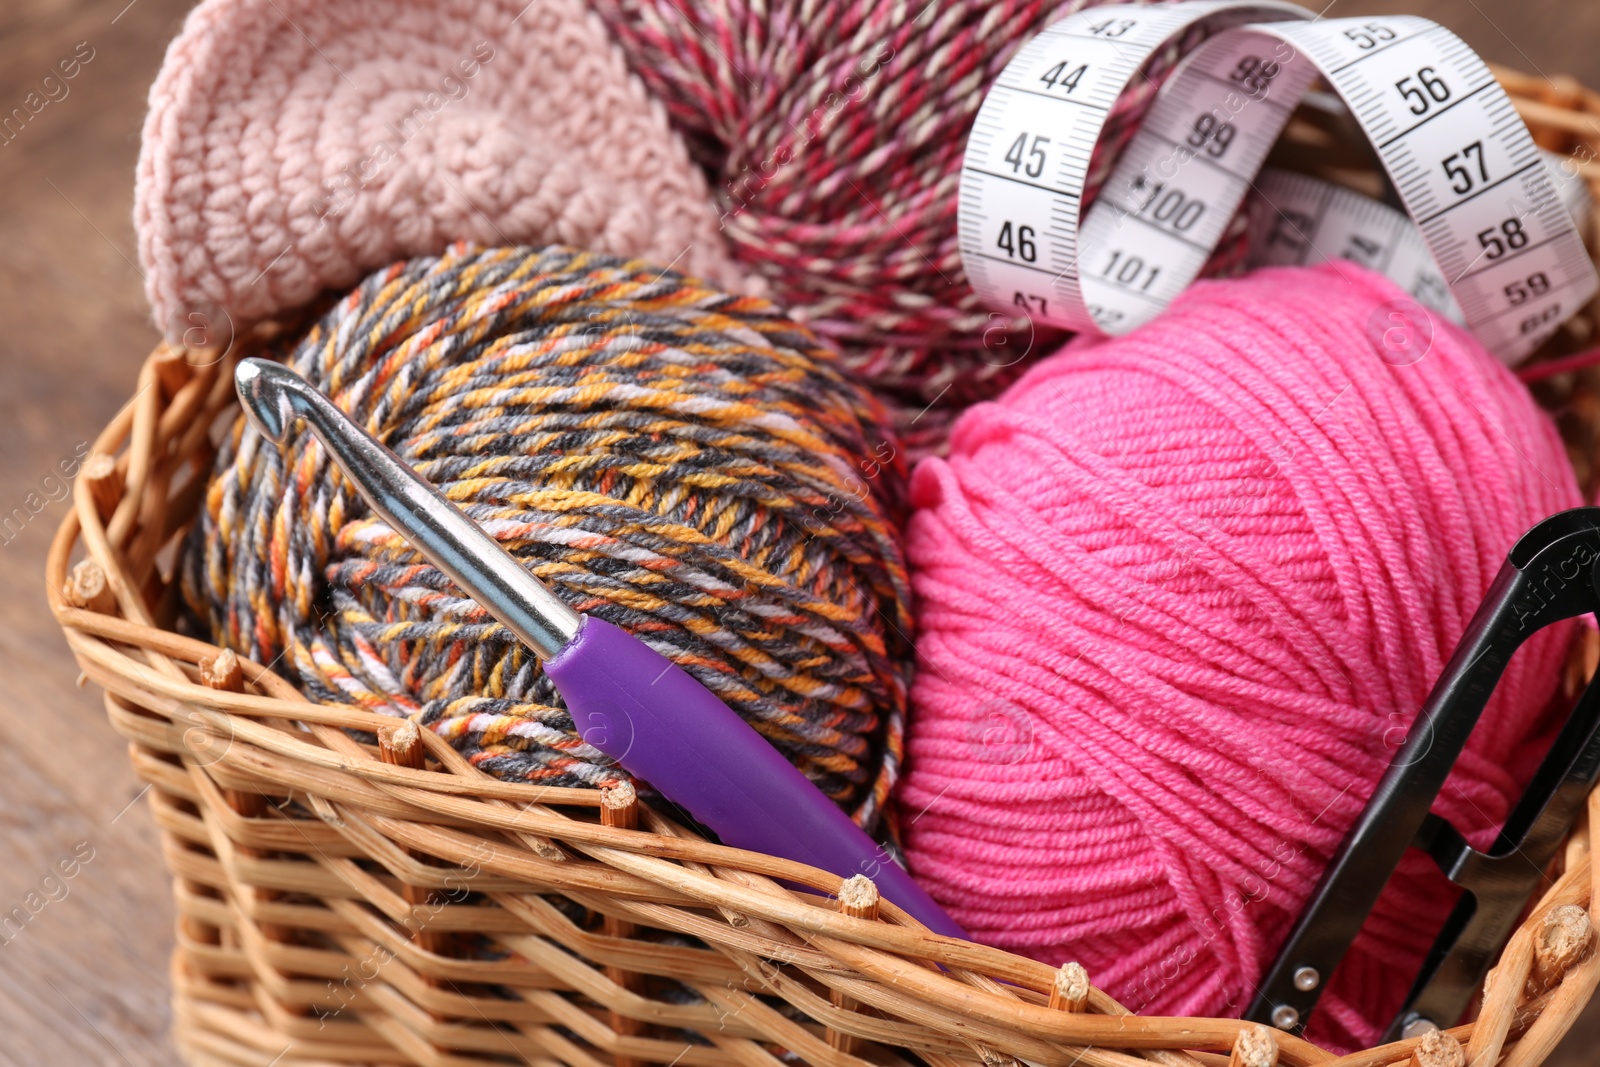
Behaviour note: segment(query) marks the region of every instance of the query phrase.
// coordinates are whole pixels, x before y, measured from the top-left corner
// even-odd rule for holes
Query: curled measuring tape
[[[1464,321],[1499,358],[1513,363],[1527,355],[1592,297],[1600,282],[1556,185],[1579,180],[1549,167],[1511,103],[1483,62],[1451,32],[1422,18],[1403,16],[1322,20],[1292,3],[1191,0],[1080,11],[1060,20],[1021,47],[990,90],[968,137],[960,187],[959,234],[963,264],[976,290],[991,306],[1071,329],[1121,334],[1150,319],[1195,280],[1247,196],[1254,193],[1295,255],[1257,247],[1255,262],[1356,258],[1410,286],[1418,300]],[[1291,197],[1312,187],[1278,174],[1263,182],[1261,167],[1300,99],[1318,75],[1341,97],[1384,167],[1409,220],[1407,228],[1365,224],[1356,256],[1318,225],[1334,211],[1349,219],[1351,204]],[[1212,33],[1176,67],[1087,213],[1083,209],[1089,162],[1112,106],[1158,48],[1203,21]],[[1433,269],[1416,264],[1418,241]]]

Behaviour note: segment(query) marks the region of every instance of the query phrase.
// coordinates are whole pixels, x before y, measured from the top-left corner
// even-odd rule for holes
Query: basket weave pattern
[[[203,496],[216,425],[232,409],[231,368],[261,342],[247,338],[226,354],[158,348],[142,369],[136,394],[99,437],[48,559],[49,601],[86,676],[105,690],[105,708],[145,782],[173,880],[179,917],[172,966],[177,1044],[191,1065],[421,1064],[535,1063],[549,1067],[772,1067],[797,1060],[829,1067],[902,1064],[1005,1066],[1020,1058],[1045,1067],[1190,1067],[1426,1063],[1438,1047],[1408,1040],[1337,1059],[1308,1042],[1232,1020],[1139,1017],[1037,961],[925,932],[855,880],[839,904],[840,878],[789,862],[712,844],[623,794],[503,783],[479,771],[441,739],[372,713],[313,704],[267,668],[170,631],[177,606],[171,559]],[[1600,816],[1598,791],[1551,881],[1492,972],[1477,1022],[1453,1029],[1471,1064],[1527,1067],[1542,1062],[1600,983],[1600,960],[1585,922],[1578,947],[1552,934],[1551,914],[1590,908],[1600,868],[1586,831]],[[1584,178],[1596,180],[1600,97],[1581,88],[1499,72],[1545,146],[1575,152]],[[1600,412],[1570,375],[1555,396],[1576,454],[1589,457]],[[1593,318],[1580,318],[1566,332],[1569,349],[1592,337]],[[353,739],[350,729],[378,736],[378,745]],[[801,894],[776,879],[828,894]]]

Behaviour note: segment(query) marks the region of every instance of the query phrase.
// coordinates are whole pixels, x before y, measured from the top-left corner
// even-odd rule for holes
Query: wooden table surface
[[[25,926],[0,929],[0,1063],[32,1067],[47,1064],[124,1064],[133,1067],[177,1062],[170,1039],[167,972],[172,906],[157,837],[120,739],[106,723],[97,691],[75,686],[76,668],[43,605],[41,573],[47,544],[66,507],[52,471],[81,450],[132,391],[138,366],[156,339],[142,293],[131,221],[133,172],[147,86],[190,3],[186,0],[6,0],[0,7],[0,113],[10,113],[61,59],[93,49],[65,97],[49,103],[0,154],[0,515],[34,497],[44,508],[17,535],[0,534],[0,914],[37,895],[47,903]],[[1569,73],[1600,86],[1600,5],[1558,0],[1334,0],[1329,16],[1410,11],[1448,24],[1487,58],[1539,74]],[[1588,1048],[1600,1034],[1600,1011],[1591,1011],[1557,1058],[1562,1066],[1594,1062]]]

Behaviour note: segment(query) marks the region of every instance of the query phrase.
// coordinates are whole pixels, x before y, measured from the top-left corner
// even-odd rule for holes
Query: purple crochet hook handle
[[[715,832],[724,844],[805,863],[845,878],[859,873],[873,879],[882,895],[938,934],[964,938],[964,932],[889,855],[733,710],[674,663],[620,628],[573,611],[446,498],[291,369],[265,360],[245,359],[236,370],[236,387],[251,422],[266,438],[282,444],[294,420],[304,420],[376,513],[534,651],[565,700],[581,737]]]
[[[795,860],[846,877],[860,873],[874,880],[882,894],[935,932],[963,938],[964,933],[888,854],[747,723],[685,671],[620,628],[595,617],[585,617],[576,638],[543,666],[566,700],[580,736],[715,831],[724,844]]]

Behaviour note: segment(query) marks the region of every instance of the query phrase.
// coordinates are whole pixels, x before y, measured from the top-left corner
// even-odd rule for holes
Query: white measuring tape
[[[1315,264],[1331,257],[1354,261],[1389,277],[1417,301],[1461,326],[1466,320],[1419,231],[1403,212],[1329,181],[1268,166],[1260,172],[1246,206],[1252,236],[1246,263],[1251,267]],[[1560,156],[1544,152],[1555,189],[1569,217],[1581,230],[1594,206],[1586,183],[1567,174]],[[1551,279],[1537,270],[1519,283],[1528,293],[1516,298],[1523,302],[1548,290]]]
[[[1578,178],[1551,169],[1493,74],[1463,42],[1435,23],[1409,16],[1318,20],[1292,3],[1192,0],[1188,2],[1088,9],[1061,19],[1022,47],[991,89],[975,121],[964,158],[959,203],[960,248],[969,279],[990,305],[1068,328],[1122,334],[1155,316],[1196,278],[1248,194],[1254,194],[1252,263],[1354,258],[1395,279],[1421,302],[1464,321],[1499,358],[1513,363],[1529,353],[1592,297],[1600,283],[1565,204],[1586,196]],[[1347,105],[1389,175],[1406,215],[1314,179],[1259,171],[1301,97],[1319,73]],[[1157,49],[1203,19],[1214,33],[1174,69],[1087,215],[1081,212],[1091,155],[1114,104]]]

